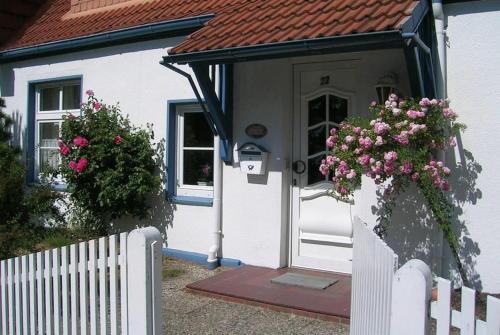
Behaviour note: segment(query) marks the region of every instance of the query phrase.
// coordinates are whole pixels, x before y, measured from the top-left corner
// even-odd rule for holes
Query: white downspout
[[[443,6],[442,0],[432,0],[432,7],[435,23],[436,34],[437,40],[437,45],[439,61],[438,77],[437,92],[438,98],[444,99],[447,98],[446,86],[446,35]]]
[[[438,75],[437,82],[437,98],[443,99],[447,99],[446,66],[446,33],[442,0],[432,0],[432,9],[434,17],[435,26],[437,43],[437,47],[439,62],[439,67],[436,71]],[[443,265],[445,261],[444,256],[445,247],[444,236],[440,229],[439,238],[441,243],[441,247],[439,251],[439,256],[440,260],[439,265],[439,271],[441,275],[443,272]],[[438,160],[445,162],[446,158],[444,150],[440,150],[438,153]]]
[[[221,204],[222,186],[222,163],[220,155],[220,141],[219,136],[214,136],[214,157],[213,180],[214,187],[213,196],[213,206],[214,216],[213,225],[211,229],[212,243],[208,253],[207,265],[209,269],[215,269],[218,265],[218,257],[220,252],[222,228],[221,221],[222,217],[221,212],[222,208]]]

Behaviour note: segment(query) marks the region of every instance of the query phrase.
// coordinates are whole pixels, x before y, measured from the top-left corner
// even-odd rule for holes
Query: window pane
[[[309,101],[308,105],[309,111],[309,118],[308,125],[311,126],[317,124],[326,120],[326,96],[322,96],[310,101]]]
[[[326,125],[323,125],[316,128],[309,130],[308,143],[308,156],[312,155],[316,153],[325,151],[326,147],[326,137],[327,139],[326,130]]]
[[[183,185],[194,185],[213,186],[213,150],[184,150],[183,171]]]
[[[347,116],[348,101],[345,99],[335,96],[330,95],[329,98],[329,117],[330,121],[333,121],[337,123],[341,123]]]
[[[213,147],[214,136],[209,126],[203,113],[197,112],[193,112],[189,113],[184,113],[184,147]]]
[[[57,87],[54,87],[50,88],[42,88],[40,91],[40,111],[50,111],[59,110],[59,88]]]
[[[66,110],[75,109],[79,109],[80,101],[81,99],[80,94],[81,90],[80,89],[80,85],[73,85],[71,86],[64,86],[63,89],[63,109]]]
[[[46,122],[42,123],[39,123],[40,143],[39,142],[40,147],[52,147],[57,148],[58,146],[57,141],[59,137],[59,123],[57,122],[44,123]]]
[[[325,180],[325,176],[323,176],[319,170],[319,169],[321,162],[325,157],[324,155],[319,155],[319,156],[312,158],[308,160],[308,169],[307,173],[308,177],[308,185],[310,185]]]
[[[59,151],[56,149],[40,149],[40,155],[39,159],[40,165],[40,169],[47,165],[55,169],[58,167],[59,161]]]

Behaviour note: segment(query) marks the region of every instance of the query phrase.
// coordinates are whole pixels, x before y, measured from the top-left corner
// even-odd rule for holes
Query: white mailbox
[[[237,149],[239,157],[240,167],[241,171],[246,174],[257,175],[263,175],[266,173],[266,169],[269,152],[263,147],[253,143],[245,143],[238,149]]]

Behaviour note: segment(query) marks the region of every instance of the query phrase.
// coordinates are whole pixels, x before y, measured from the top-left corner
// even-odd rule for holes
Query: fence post
[[[161,234],[155,227],[148,227],[146,228],[136,229],[129,234],[127,243],[128,245],[127,255],[128,265],[127,285],[128,307],[128,334],[161,335],[161,328],[162,324],[161,319],[162,314],[161,309],[162,258],[161,251]]]
[[[408,335],[423,335],[428,334],[429,312],[432,284],[432,277],[430,269],[425,263],[420,260],[414,259],[409,261],[396,272],[393,283],[390,334],[393,335],[403,334]]]

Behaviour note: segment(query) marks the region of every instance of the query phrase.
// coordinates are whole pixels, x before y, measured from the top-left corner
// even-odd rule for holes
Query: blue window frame
[[[28,142],[26,155],[28,168],[27,179],[28,184],[36,181],[40,171],[40,167],[45,163],[54,166],[58,165],[59,159],[58,147],[57,142],[59,138],[60,127],[62,120],[62,116],[66,113],[76,113],[80,111],[80,104],[82,97],[82,75],[62,77],[31,81],[28,84],[28,125],[27,132]],[[65,186],[63,180],[58,180],[54,186],[57,189],[64,190]]]
[[[214,152],[213,145],[214,137],[197,100],[176,100],[168,101],[167,128],[168,137],[167,152],[167,178],[166,182],[167,196],[170,201],[180,204],[203,206],[212,206],[213,198],[213,172]]]

